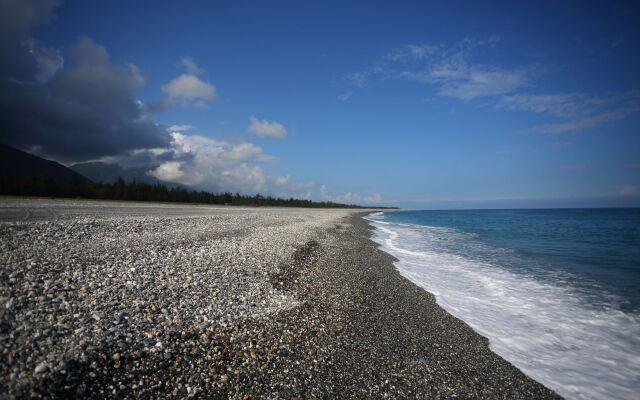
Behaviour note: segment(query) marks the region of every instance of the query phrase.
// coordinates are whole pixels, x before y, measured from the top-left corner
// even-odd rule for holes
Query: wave
[[[371,214],[367,218],[375,228],[372,239],[380,245],[381,249],[397,258],[396,267],[403,276],[435,295],[439,305],[489,339],[492,350],[518,367],[525,373],[568,399],[592,399],[607,398],[636,399],[640,389],[640,319],[637,314],[626,313],[612,307],[598,308],[590,307],[587,299],[560,278],[555,281],[540,279],[534,272],[518,273],[509,270],[508,265],[498,265],[519,255],[506,249],[491,248],[474,240],[473,236],[454,229],[381,221],[382,214]]]

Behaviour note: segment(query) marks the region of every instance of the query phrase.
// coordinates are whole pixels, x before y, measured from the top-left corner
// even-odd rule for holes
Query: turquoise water
[[[496,258],[498,266],[517,273],[531,274],[542,280],[548,280],[572,288],[587,297],[586,304],[599,307],[612,307],[634,313],[640,312],[640,209],[553,209],[549,210],[485,210],[451,211],[412,211],[386,214],[386,221],[452,228],[474,235],[470,240],[485,244],[487,248],[468,246],[456,249],[466,256],[479,259]],[[498,256],[491,248],[514,250]]]
[[[375,229],[373,238],[383,249],[397,258],[396,266],[403,275],[436,295],[439,304],[490,339],[492,349],[531,376],[568,398],[636,398],[640,390],[640,209],[564,209],[560,210],[495,210],[377,212],[368,217]]]

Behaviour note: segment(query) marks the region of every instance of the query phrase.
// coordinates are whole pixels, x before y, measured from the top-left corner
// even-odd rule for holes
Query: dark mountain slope
[[[14,148],[4,144],[0,144],[0,175],[9,178],[34,178],[38,177],[47,178],[64,181],[71,181],[75,179],[84,182],[89,182],[90,180],[84,176],[54,161],[47,160]]]

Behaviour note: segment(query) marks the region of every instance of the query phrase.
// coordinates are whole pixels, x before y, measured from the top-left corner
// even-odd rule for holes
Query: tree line
[[[362,206],[347,204],[342,204],[329,201],[318,202],[309,200],[289,198],[285,199],[257,194],[253,196],[227,192],[216,194],[204,191],[189,190],[179,187],[168,188],[166,185],[141,183],[133,181],[125,182],[121,177],[115,183],[107,183],[87,181],[77,178],[67,181],[54,179],[47,177],[37,177],[19,178],[2,175],[0,179],[0,195],[15,195],[66,198],[104,199],[117,200],[215,204],[222,205],[302,207],[319,208],[363,208]]]

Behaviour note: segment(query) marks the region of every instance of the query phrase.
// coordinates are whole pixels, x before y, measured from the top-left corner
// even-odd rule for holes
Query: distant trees
[[[234,194],[228,192],[215,194],[204,191],[193,191],[178,187],[168,188],[164,185],[133,182],[126,182],[121,178],[112,184],[106,183],[87,182],[79,179],[64,181],[43,177],[19,178],[0,175],[0,195],[16,195],[50,197],[100,199],[189,203],[219,204],[253,206],[276,206],[326,208],[363,208],[360,206],[343,204],[331,202],[318,202],[294,198],[284,199],[257,194],[253,196],[242,195],[238,193]]]

